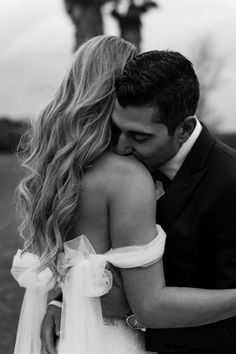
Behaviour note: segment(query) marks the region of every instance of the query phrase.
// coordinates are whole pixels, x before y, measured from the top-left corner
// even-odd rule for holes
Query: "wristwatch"
[[[141,325],[137,320],[134,314],[132,313],[130,313],[126,315],[126,324],[133,329],[137,330],[146,331],[146,328],[142,327]]]

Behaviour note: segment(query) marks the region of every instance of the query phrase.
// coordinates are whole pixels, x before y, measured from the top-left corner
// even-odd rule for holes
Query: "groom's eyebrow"
[[[115,129],[117,133],[118,130],[121,134],[121,132],[126,132],[130,134],[136,135],[140,135],[148,137],[150,137],[154,136],[154,134],[149,132],[141,131],[133,129],[129,129],[131,130],[124,128],[126,127],[121,127],[121,128],[115,123],[113,119],[111,119],[111,127],[114,132]]]
[[[152,137],[153,135],[152,133],[142,132],[144,131],[132,130],[121,130],[118,126],[113,123],[112,125],[112,129],[113,128],[117,130],[121,133],[123,131],[124,131],[130,134],[135,135],[139,135],[147,137]]]
[[[151,133],[146,132],[137,130],[133,129],[135,130],[130,129],[132,130],[125,129],[121,129],[113,122],[115,121],[111,121],[111,127],[114,129],[120,131],[118,132],[125,131],[129,133],[138,135],[153,136],[153,134]]]

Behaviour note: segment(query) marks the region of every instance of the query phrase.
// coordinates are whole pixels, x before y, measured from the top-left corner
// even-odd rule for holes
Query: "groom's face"
[[[180,147],[178,136],[178,128],[173,135],[169,135],[168,129],[166,125],[160,122],[156,122],[152,119],[155,114],[155,120],[158,120],[158,107],[130,107],[132,106],[122,107],[116,100],[116,102],[112,116],[112,147],[115,152],[122,155],[132,155],[145,165],[151,173],[164,164],[173,157],[178,151]]]

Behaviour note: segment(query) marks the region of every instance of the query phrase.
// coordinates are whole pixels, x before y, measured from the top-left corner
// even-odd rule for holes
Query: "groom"
[[[112,144],[116,152],[123,155],[133,155],[147,167],[156,181],[157,208],[156,219],[166,232],[167,238],[164,259],[165,280],[168,286],[208,288],[219,289],[236,287],[236,153],[226,146],[215,140],[195,116],[199,95],[199,87],[197,78],[190,62],[179,53],[166,51],[153,51],[141,54],[126,65],[124,72],[116,83],[117,102],[112,116],[113,128]],[[162,329],[146,329],[146,350],[160,353],[193,353],[197,354],[216,353],[236,353],[236,317],[211,324],[192,328]],[[119,300],[110,294],[109,301],[104,301],[104,307],[108,313],[114,312],[114,303],[118,304]],[[176,139],[180,128],[189,138],[180,146]],[[120,299],[121,309],[114,314],[119,317],[126,311],[122,307],[122,299]],[[42,333],[46,333],[51,313],[44,323]],[[53,317],[53,306],[49,306],[50,310]],[[43,334],[42,341],[48,341]]]

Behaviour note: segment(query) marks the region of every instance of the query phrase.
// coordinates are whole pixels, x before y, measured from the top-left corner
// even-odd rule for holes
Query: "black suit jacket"
[[[213,289],[236,288],[236,152],[213,138],[204,126],[202,131],[181,168],[167,190],[164,196],[157,201],[157,209],[156,220],[163,228],[167,234],[166,246],[163,260],[166,282],[168,286],[209,288]],[[152,351],[180,350],[195,349],[213,350],[230,348],[236,352],[236,316],[229,319],[212,324],[197,327],[176,329],[148,329],[146,333],[146,349]]]

